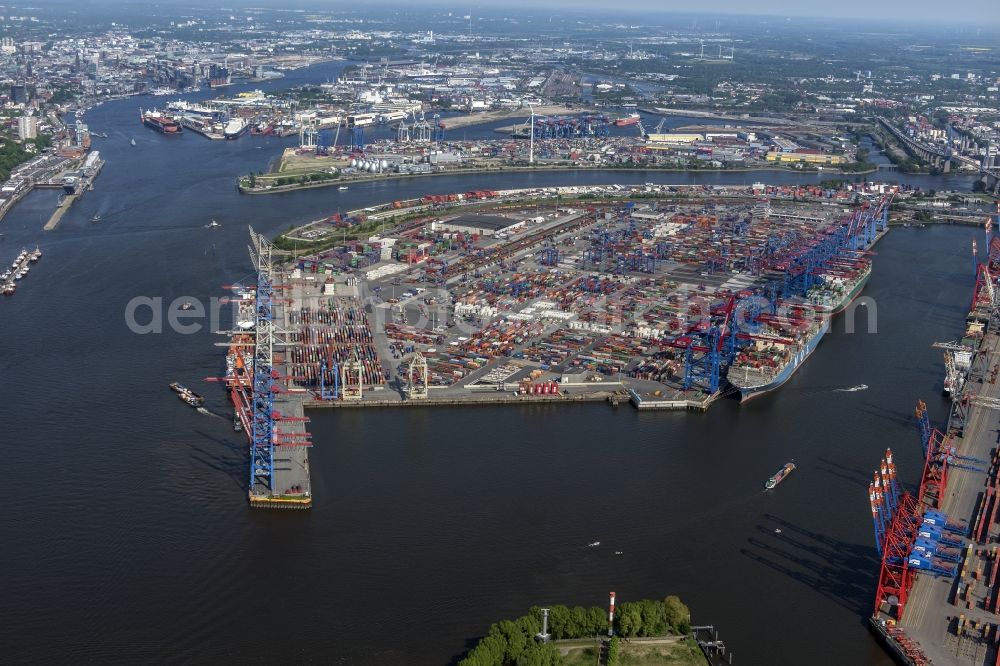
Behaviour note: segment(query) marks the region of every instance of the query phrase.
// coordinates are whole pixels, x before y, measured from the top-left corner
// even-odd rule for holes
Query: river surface
[[[291,139],[252,137],[214,143],[193,134],[166,138],[139,125],[135,99],[104,104],[86,114],[108,165],[54,233],[40,231],[57,202],[54,190],[32,193],[0,223],[0,259],[10,262],[21,246],[40,246],[45,254],[13,296],[0,302],[3,450],[8,489],[0,519],[4,565],[0,570],[0,637],[5,663],[310,662],[356,664],[448,664],[495,620],[522,614],[531,604],[605,604],[610,589],[622,600],[678,594],[691,606],[695,623],[715,623],[740,664],[890,664],[866,630],[877,570],[866,490],[870,474],[888,444],[893,447],[903,480],[918,482],[920,449],[911,411],[918,397],[927,400],[935,422],[945,418],[941,356],[930,343],[959,337],[973,281],[968,249],[976,228],[896,228],[880,243],[866,294],[877,302],[877,333],[846,333],[841,319],[805,366],[780,390],[742,406],[727,400],[705,414],[651,413],[598,405],[312,412],[314,509],[307,513],[252,512],[246,507],[246,442],[230,428],[230,408],[222,387],[202,380],[224,372],[223,351],[211,331],[136,335],[125,326],[124,309],[135,296],[205,299],[250,276],[246,224],[270,234],[338,210],[429,193],[541,185],[619,182],[812,182],[817,177],[775,172],[702,174],[614,172],[512,174],[387,181],[261,197],[240,197],[232,187],[236,175],[263,168]],[[178,380],[208,397],[209,416],[184,407],[166,387]],[[969,189],[972,179],[883,175],[925,187]],[[791,458],[799,469],[774,492],[762,493],[762,482]],[[323,81],[339,62],[289,77]]]

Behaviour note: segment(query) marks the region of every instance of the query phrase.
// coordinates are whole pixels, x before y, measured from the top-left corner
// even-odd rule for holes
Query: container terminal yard
[[[989,260],[976,264],[976,284],[962,339],[934,345],[945,350],[946,370],[944,389],[953,399],[949,421],[943,429],[933,428],[922,400],[914,410],[924,465],[916,495],[904,490],[904,480],[897,478],[891,451],[887,451],[869,489],[876,544],[882,559],[871,627],[897,661],[908,664],[1000,664],[1000,536],[1000,450],[996,422],[1000,401],[998,352],[1000,348],[1000,321],[995,277],[1000,271],[1000,237],[989,240]],[[909,446],[902,455],[917,454],[916,446]],[[988,235],[993,222],[987,222]]]
[[[234,427],[247,433],[252,445],[250,502],[255,506],[310,507],[305,407],[361,407],[591,401],[629,402],[639,409],[706,409],[718,398],[745,399],[780,387],[805,361],[829,328],[831,317],[844,310],[862,290],[871,270],[871,248],[888,229],[888,211],[894,191],[862,198],[856,205],[772,201],[767,186],[748,188],[756,196],[728,198],[710,188],[608,187],[576,188],[550,197],[536,190],[480,191],[391,204],[361,220],[339,216],[303,227],[280,239],[282,245],[316,239],[331,242],[353,225],[386,226],[366,241],[345,241],[309,257],[298,256],[280,264],[276,247],[251,230],[257,284],[234,287],[235,321],[230,337],[226,380],[235,409]]]

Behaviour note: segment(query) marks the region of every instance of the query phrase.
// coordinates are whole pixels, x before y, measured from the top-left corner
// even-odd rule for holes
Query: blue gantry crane
[[[334,400],[340,397],[340,370],[339,365],[335,359],[331,357],[329,366],[325,358],[321,363],[319,394],[321,399],[326,400]],[[329,373],[332,377],[332,388],[326,378]]]
[[[252,394],[251,398],[250,467],[249,491],[252,497],[270,495],[274,487],[274,442],[276,438],[275,423],[274,395],[277,390],[275,383],[273,366],[274,326],[272,309],[274,296],[271,259],[273,246],[267,239],[250,229],[253,245],[250,249],[250,254],[258,273],[257,278],[255,309],[255,337]]]

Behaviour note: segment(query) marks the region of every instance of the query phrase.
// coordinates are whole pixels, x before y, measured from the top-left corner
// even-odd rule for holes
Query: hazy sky
[[[958,20],[962,22],[981,21],[992,24],[1000,23],[1000,3],[996,0],[955,0],[945,3],[933,0],[828,0],[821,2],[814,0],[766,0],[762,2],[743,2],[739,0],[712,0],[700,3],[646,0],[628,0],[622,4],[666,10],[742,14],[759,14],[818,17],[833,17],[856,20],[861,24],[867,18],[898,18],[904,21],[932,21],[945,23]]]
[[[748,2],[744,0],[710,0],[706,2],[693,2],[689,0],[621,0],[612,3],[605,0],[544,0],[543,4],[534,0],[505,0],[497,3],[468,0],[432,0],[426,4],[449,5],[466,9],[487,6],[498,12],[513,5],[536,8],[564,6],[571,10],[583,10],[592,9],[605,12],[611,9],[619,9],[629,13],[639,11],[692,13],[781,15],[791,17],[830,17],[857,23],[862,30],[866,19],[896,19],[904,23],[917,22],[947,24],[952,23],[1000,25],[1000,0],[952,0],[948,2],[937,0],[808,0],[766,0],[762,2]],[[400,5],[399,0],[373,0],[381,4]],[[334,6],[336,3],[321,3],[310,0],[310,4]],[[281,4],[294,5],[296,0],[287,0]]]

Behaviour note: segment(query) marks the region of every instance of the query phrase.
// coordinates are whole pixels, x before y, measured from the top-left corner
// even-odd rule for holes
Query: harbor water
[[[343,664],[448,664],[462,654],[495,620],[520,615],[532,604],[605,605],[610,589],[622,600],[678,594],[691,606],[695,623],[715,623],[740,664],[889,664],[867,630],[877,570],[866,490],[873,466],[890,445],[904,481],[917,482],[921,450],[911,412],[918,397],[927,400],[934,421],[944,419],[941,356],[930,343],[959,337],[973,282],[968,248],[981,229],[942,227],[894,229],[880,244],[853,335],[840,318],[803,368],[780,390],[744,405],[722,400],[707,413],[638,413],[630,407],[595,405],[313,412],[311,465],[316,507],[311,512],[257,513],[246,508],[247,447],[243,435],[232,432],[230,407],[222,387],[202,380],[224,373],[224,351],[212,331],[136,335],[125,326],[125,308],[135,296],[206,301],[250,276],[246,225],[272,235],[305,221],[380,201],[481,188],[617,182],[815,182],[818,176],[781,173],[586,172],[490,175],[376,182],[263,197],[240,197],[232,186],[237,174],[264,168],[292,139],[253,137],[214,143],[192,134],[166,138],[139,125],[136,99],[105,104],[85,114],[107,166],[54,233],[41,231],[59,196],[51,190],[32,193],[0,222],[0,260],[39,244],[45,255],[0,308],[3,450],[9,482],[0,524],[4,540],[0,621],[5,663],[274,662],[290,659]],[[189,409],[167,387],[175,380],[206,396],[208,414]],[[923,187],[969,189],[970,179],[887,175]],[[762,492],[763,482],[790,459],[797,468],[775,491]],[[865,310],[877,316],[877,333],[866,333]]]

